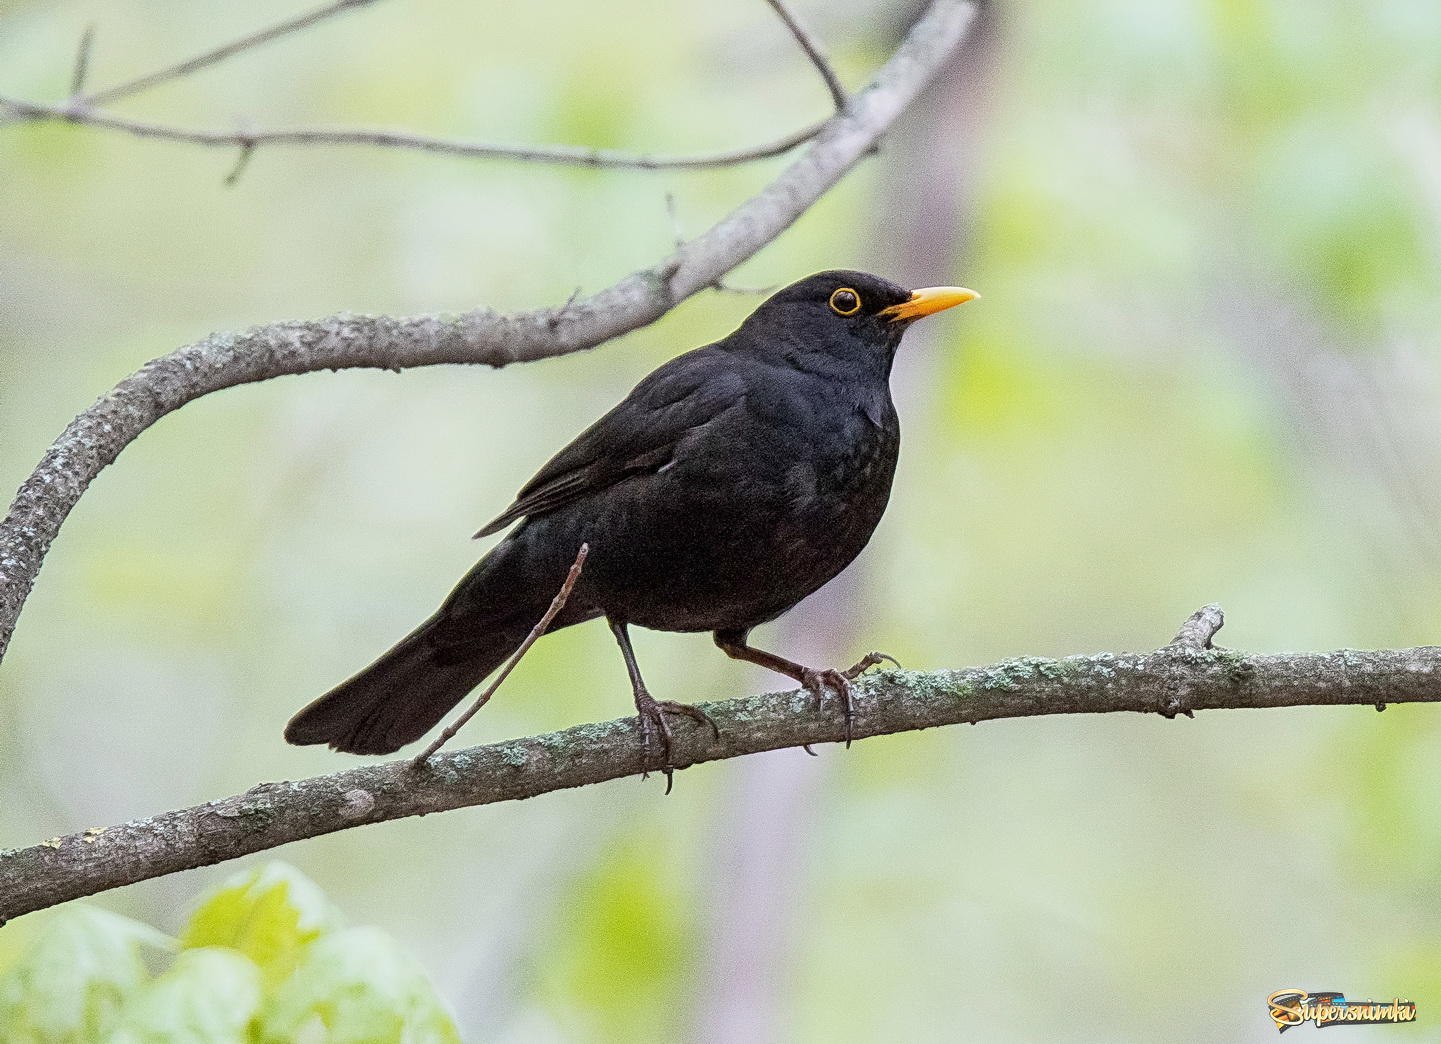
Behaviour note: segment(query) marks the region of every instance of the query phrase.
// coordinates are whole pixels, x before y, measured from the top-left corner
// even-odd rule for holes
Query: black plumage
[[[650,697],[630,649],[627,625],[672,631],[711,631],[725,653],[780,671],[820,694],[828,684],[841,696],[849,727],[849,680],[876,661],[872,654],[847,671],[813,670],[747,645],[749,630],[776,618],[838,574],[865,546],[887,505],[899,448],[899,425],[888,384],[894,354],[910,321],[977,296],[960,288],[905,289],[874,276],[851,270],[815,274],[772,295],[727,338],[676,357],[643,379],[627,397],[552,458],[479,537],[519,524],[466,575],[434,615],[368,668],[313,702],[290,721],[285,738],[296,744],[322,743],[353,753],[388,753],[417,740],[512,653],[547,609],[583,542],[591,548],[582,575],[550,630],[606,616],[629,669],[647,748],[659,743],[662,767],[670,770],[668,712],[707,721],[695,708]]]

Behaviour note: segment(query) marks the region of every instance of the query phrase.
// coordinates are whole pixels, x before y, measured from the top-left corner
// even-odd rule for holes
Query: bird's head
[[[756,337],[785,348],[794,346],[841,356],[883,354],[888,364],[905,330],[917,319],[977,298],[978,294],[966,288],[944,286],[910,290],[874,275],[852,270],[830,270],[809,276],[774,293],[747,320],[743,329]]]

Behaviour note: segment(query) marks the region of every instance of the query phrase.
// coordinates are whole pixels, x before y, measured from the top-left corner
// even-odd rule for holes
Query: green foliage
[[[0,1026],[5,1027],[6,1040],[18,1044],[96,1040],[115,1025],[122,1006],[144,986],[149,976],[142,956],[146,949],[170,949],[173,944],[166,936],[147,926],[100,909],[73,906],[59,912],[27,954],[0,979]]]
[[[263,971],[267,986],[274,986],[291,975],[309,947],[323,935],[340,927],[340,916],[315,884],[285,864],[273,863],[234,880],[205,899],[181,932],[181,944],[187,948],[228,947],[241,952]]]
[[[254,962],[231,948],[208,947],[183,951],[166,971],[140,987],[124,1004],[114,1033],[107,1038],[108,1044],[145,1044],[163,1041],[183,1041],[195,1044],[238,1044],[255,1039],[251,1031],[262,1005],[262,971]]]
[[[359,1042],[419,1041],[432,1042],[459,1041],[458,1033],[418,963],[399,950],[392,939],[375,928],[354,928],[328,934],[307,948],[299,968],[280,987],[263,1022],[262,1041],[314,1040],[322,1026],[330,1034],[321,1038]]]
[[[342,927],[340,915],[313,882],[284,864],[272,864],[235,876],[203,899],[175,941],[144,924],[99,909],[77,906],[58,911],[29,950],[0,977],[0,1021],[6,1044],[65,1044],[100,1041],[110,1044],[280,1044],[284,1042],[446,1042],[459,1040],[451,1018],[419,965],[379,929]],[[167,967],[153,975],[145,957],[178,951]]]

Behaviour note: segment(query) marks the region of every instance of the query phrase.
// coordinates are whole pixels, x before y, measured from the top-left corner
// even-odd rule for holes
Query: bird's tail
[[[388,754],[420,738],[512,653],[526,635],[527,627],[489,629],[459,647],[436,641],[436,633],[445,622],[438,613],[364,670],[312,702],[293,717],[284,731],[287,742],[299,745],[326,743],[335,750],[359,754]]]

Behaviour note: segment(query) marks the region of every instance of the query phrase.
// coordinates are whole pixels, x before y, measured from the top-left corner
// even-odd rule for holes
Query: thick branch
[[[95,829],[0,854],[0,922],[79,897],[363,824],[510,800],[637,775],[646,766],[634,717],[439,755],[419,769],[409,759],[351,769],[304,781],[261,784],[240,795],[102,830]],[[1347,650],[1316,654],[1251,655],[1174,643],[1152,653],[1018,659],[984,667],[921,673],[888,668],[856,683],[854,735],[862,738],[959,723],[1055,714],[1131,712],[1174,715],[1198,710],[1441,702],[1441,647],[1366,652]],[[833,704],[817,710],[808,691],[791,691],[700,705],[722,729],[719,742],[704,727],[678,729],[673,757],[680,767],[775,749],[843,740],[846,726]]]
[[[768,186],[702,235],[683,245],[657,266],[634,274],[596,294],[559,307],[505,315],[484,308],[454,316],[399,317],[338,315],[315,321],[272,324],[237,333],[216,334],[150,362],[72,421],[21,488],[0,530],[0,659],[5,654],[16,620],[52,541],[91,481],[138,435],[166,414],[199,397],[221,389],[283,375],[353,367],[397,369],[442,363],[481,363],[497,367],[586,349],[655,321],[684,299],[717,281],[784,231],[869,151],[954,51],[975,16],[970,0],[934,0],[871,84],[825,125],[809,148]]]

